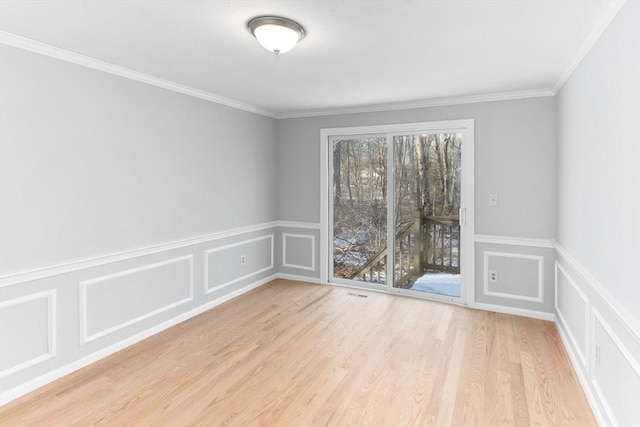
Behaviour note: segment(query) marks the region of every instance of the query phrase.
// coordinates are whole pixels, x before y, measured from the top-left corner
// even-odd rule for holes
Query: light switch
[[[498,206],[498,194],[496,193],[490,193],[489,196],[489,206]]]

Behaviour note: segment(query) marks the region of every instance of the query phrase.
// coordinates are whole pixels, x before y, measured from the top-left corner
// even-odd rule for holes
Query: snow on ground
[[[431,293],[456,297],[460,296],[460,274],[440,273],[427,273],[419,278],[410,289],[412,290]]]

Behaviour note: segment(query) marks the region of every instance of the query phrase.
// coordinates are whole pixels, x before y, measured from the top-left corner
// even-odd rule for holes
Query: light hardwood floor
[[[0,426],[140,425],[145,426],[225,425],[298,426],[316,425],[349,426],[467,426],[528,425],[583,426],[597,425],[553,323],[378,293],[280,280],[276,280],[55,382],[0,408]]]

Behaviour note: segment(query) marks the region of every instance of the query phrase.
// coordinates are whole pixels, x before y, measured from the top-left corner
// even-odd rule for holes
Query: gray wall
[[[1,45],[2,68],[0,72],[2,125],[0,129],[0,234],[0,272],[5,273],[195,236],[276,220],[275,189],[275,120],[191,97],[18,49]]]
[[[554,98],[540,98],[383,112],[277,120],[278,155],[277,160],[277,216],[281,220],[320,222],[320,129],[325,128],[466,119],[475,119],[475,231],[479,234],[502,236],[540,238],[554,238]],[[499,193],[499,207],[490,207],[488,203],[489,193]]]
[[[276,120],[222,106],[64,62],[0,45],[0,273],[9,279],[0,286],[0,402],[5,401],[211,307],[278,275],[319,280],[320,160],[320,128],[475,118],[475,231],[492,237],[476,243],[476,300],[485,307],[555,313],[565,345],[602,424],[638,424],[640,415],[628,402],[639,400],[640,238],[640,4],[628,1],[555,99],[550,97],[397,111]],[[485,287],[484,259],[505,281]],[[499,207],[489,207],[488,193],[500,193]],[[93,257],[98,260],[63,266],[72,260]],[[548,246],[554,236],[559,243],[556,252]]]
[[[640,264],[637,257],[640,252],[640,34],[638,23],[638,2],[628,2],[614,22],[562,88],[557,97],[557,218],[558,226],[557,241],[600,282],[640,321]]]
[[[170,326],[276,277],[276,144],[275,120],[0,44],[0,236],[0,404]]]
[[[320,129],[327,128],[421,122],[474,118],[475,148],[475,234],[494,236],[499,241],[509,238],[523,238],[545,240],[547,247],[528,247],[527,241],[519,241],[520,245],[476,243],[476,292],[475,299],[487,308],[499,306],[549,313],[553,312],[553,283],[552,278],[554,254],[550,249],[555,232],[555,202],[554,99],[550,97],[371,113],[338,115],[278,120],[276,125],[278,145],[277,166],[277,213],[279,220],[300,221],[316,223],[320,221]],[[495,252],[529,256],[533,253],[543,258],[544,269],[541,276],[535,268],[532,274],[523,274],[521,280],[503,281],[507,287],[500,292],[485,292],[482,285],[485,275],[482,260],[485,252]],[[499,207],[489,207],[489,193],[499,193]],[[502,258],[508,264],[518,265],[523,258]],[[540,302],[527,297],[536,293],[544,296]],[[320,271],[315,271],[314,278],[320,277]],[[513,268],[505,266],[505,274]],[[544,291],[538,291],[540,282]],[[306,276],[308,272],[297,272]]]
[[[557,304],[556,311],[559,327],[577,371],[603,425],[640,425],[640,411],[637,404],[640,399],[640,218],[640,2],[628,0],[557,95],[557,169],[556,210],[558,253],[556,272]]]

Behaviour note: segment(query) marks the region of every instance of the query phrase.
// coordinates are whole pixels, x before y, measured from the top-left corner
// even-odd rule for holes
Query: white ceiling
[[[208,1],[2,1],[0,5],[0,29],[8,32],[255,107],[280,116],[375,105],[401,103],[409,104],[426,100],[496,94],[551,94],[597,31],[607,24],[616,2],[606,0],[587,0],[363,1],[252,1],[230,0]],[[274,14],[292,18],[306,27],[307,37],[292,51],[277,57],[263,49],[246,29],[247,20],[262,14]]]

